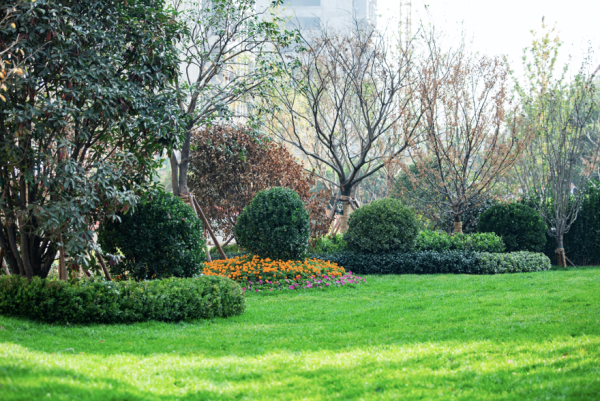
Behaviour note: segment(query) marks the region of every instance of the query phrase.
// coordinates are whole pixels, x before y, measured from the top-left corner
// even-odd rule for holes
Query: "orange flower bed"
[[[344,268],[334,263],[317,259],[308,259],[305,261],[274,261],[270,259],[261,259],[257,256],[250,257],[245,256],[229,259],[220,259],[206,264],[202,274],[207,275],[216,275],[228,277],[238,282],[285,280],[283,279],[299,280],[304,278],[326,276],[341,277],[345,272]]]

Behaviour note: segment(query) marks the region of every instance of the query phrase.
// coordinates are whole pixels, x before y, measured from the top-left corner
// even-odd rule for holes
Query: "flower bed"
[[[334,287],[339,287],[357,284],[366,283],[365,279],[355,275],[351,272],[347,272],[341,276],[325,275],[319,275],[295,280],[285,279],[277,281],[265,280],[267,281],[260,280],[257,282],[248,281],[247,283],[241,283],[243,291],[256,292],[266,291],[271,292],[277,290],[283,290],[320,289],[324,289]]]
[[[222,276],[230,278],[238,283],[259,282],[282,282],[285,280],[294,281],[305,280],[311,278],[324,278],[325,276],[335,278],[340,278],[345,274],[345,269],[333,262],[316,259],[308,259],[304,261],[274,261],[268,258],[263,260],[257,256],[244,256],[231,259],[217,260],[206,264],[202,274],[209,276]]]

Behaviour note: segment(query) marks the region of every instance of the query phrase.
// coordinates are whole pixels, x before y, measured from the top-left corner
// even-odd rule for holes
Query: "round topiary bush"
[[[408,251],[413,248],[418,232],[418,226],[415,214],[409,207],[403,205],[398,199],[384,198],[373,202],[356,210],[350,215],[348,223],[349,228],[343,237],[350,249],[373,253],[397,251]]]
[[[121,221],[107,221],[101,225],[98,234],[99,243],[104,251],[116,254],[119,250],[125,257],[119,264],[111,264],[110,268],[112,275],[140,279],[148,279],[173,277],[190,277],[201,272],[206,256],[202,222],[194,213],[192,209],[180,199],[169,193],[157,191],[145,195],[132,212],[120,215]]]
[[[248,206],[244,208],[238,219],[234,230],[236,241],[241,247],[262,258],[269,258],[273,260],[294,260],[303,258],[307,251],[310,228],[309,216],[299,195],[289,188],[275,187],[270,189],[259,192]]]
[[[528,206],[517,203],[510,203],[508,204],[498,204],[493,206],[484,213],[480,218],[478,225],[478,232],[493,232],[502,238],[506,247],[507,252],[525,251],[536,252],[541,252],[546,242],[546,227],[537,211]]]

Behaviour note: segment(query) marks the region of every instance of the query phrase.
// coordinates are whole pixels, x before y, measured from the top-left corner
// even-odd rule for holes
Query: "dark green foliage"
[[[452,235],[445,232],[433,231],[426,230],[419,233],[415,243],[415,251],[438,251],[455,250],[479,252],[487,252],[496,253],[503,252],[505,248],[502,238],[492,233],[456,234]]]
[[[84,281],[72,283],[68,282],[35,278],[30,282],[19,276],[0,277],[0,314],[16,316],[53,323],[87,324],[92,323],[126,323],[149,320],[174,321],[203,318],[227,317],[242,314],[245,309],[245,297],[239,285],[228,278],[211,276],[184,279],[174,278],[162,280],[144,281],[100,282]]]
[[[191,208],[180,199],[169,193],[162,191],[155,191],[145,195],[134,211],[119,215],[122,221],[108,221],[102,224],[98,233],[98,239],[104,251],[115,254],[119,250],[124,256],[124,261],[110,267],[112,275],[125,275],[137,279],[145,279],[174,277],[190,277],[200,272],[206,257],[202,223],[196,216]]]
[[[269,258],[275,260],[285,260],[300,259],[304,257],[307,251],[310,232],[309,216],[299,195],[289,188],[277,187],[262,191],[255,196],[250,205],[244,208],[237,221],[235,229],[236,242],[250,252],[263,258]]]
[[[565,235],[564,242],[565,251],[568,257],[577,265],[600,265],[600,182],[596,181],[591,181],[584,190],[585,192],[579,213],[569,232]]]
[[[483,213],[478,224],[478,231],[482,232],[493,233],[501,236],[508,252],[524,251],[537,252],[543,251],[546,240],[546,227],[539,213],[530,207],[519,203],[510,203],[508,204],[496,204]]]
[[[0,182],[2,189],[0,221],[0,246],[7,250],[6,259],[13,274],[46,277],[55,259],[59,242],[63,243],[68,254],[80,264],[94,245],[93,222],[115,217],[116,212],[138,201],[137,193],[148,185],[150,176],[160,161],[155,156],[179,141],[185,124],[177,103],[180,96],[174,84],[179,68],[179,52],[177,43],[183,28],[172,8],[161,0],[101,1],[26,0],[0,2],[0,20],[10,10],[11,24],[0,24],[0,53],[27,72],[23,75],[13,74],[5,90],[1,90],[5,101],[0,100],[0,152],[2,163]],[[6,244],[21,243],[22,238],[30,246],[18,247]],[[16,41],[17,45],[5,53],[5,46]]]
[[[514,272],[539,271],[550,269],[550,260],[544,255],[540,253],[519,252],[506,254],[496,253],[485,253],[451,250],[438,252],[431,251],[413,252],[395,252],[375,254],[349,251],[336,253],[310,255],[313,257],[334,262],[355,274],[438,274],[442,273],[459,274],[496,274]]]
[[[564,246],[566,255],[575,265],[579,266],[590,265],[595,266],[600,265],[600,181],[593,180],[589,182],[584,190],[582,204],[577,216],[569,231],[564,237]],[[546,233],[547,240],[544,253],[556,264],[556,239]]]
[[[356,210],[350,215],[348,223],[349,229],[344,235],[344,240],[348,244],[348,248],[359,251],[374,253],[400,251],[407,251],[412,249],[418,232],[418,225],[414,212],[408,207],[403,205],[400,200],[389,198],[384,198],[373,202]]]

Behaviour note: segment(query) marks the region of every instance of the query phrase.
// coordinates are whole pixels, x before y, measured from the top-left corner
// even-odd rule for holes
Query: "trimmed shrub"
[[[275,260],[294,260],[304,258],[307,251],[310,232],[309,216],[299,195],[289,188],[275,187],[258,193],[251,202],[242,212],[238,218],[235,229],[236,242],[242,247],[264,259],[269,258]]]
[[[245,299],[241,287],[233,281],[223,277],[172,278],[163,280],[142,281],[100,282],[88,281],[68,282],[35,278],[30,282],[20,276],[7,276],[0,278],[0,314],[10,315],[48,322],[79,324],[100,323],[126,323],[150,320],[169,321],[178,321],[191,319],[225,317],[243,314],[245,308]]]
[[[483,232],[494,233],[501,236],[508,252],[524,251],[537,252],[542,252],[546,241],[546,227],[541,217],[537,211],[528,206],[518,203],[512,203],[508,204],[496,204],[483,213],[479,220],[478,227],[478,231]]]
[[[550,259],[542,253],[537,253],[522,251],[502,254],[482,253],[479,256],[479,261],[480,269],[483,274],[494,274],[511,273],[528,272],[549,270],[551,266]]]
[[[323,260],[329,260],[356,274],[438,274],[442,273],[459,274],[494,274],[518,272],[550,270],[550,261],[545,255],[540,253],[520,252],[504,254],[500,253],[486,253],[451,250],[438,252],[433,251],[411,252],[405,253],[401,252],[383,253],[375,254],[349,251],[330,254],[312,255]]]
[[[452,235],[445,232],[431,231],[421,231],[417,237],[415,244],[415,251],[441,251],[454,250],[480,252],[484,252],[499,253],[504,251],[505,247],[502,238],[493,233],[461,234],[456,234]]]
[[[348,229],[344,237],[349,249],[365,252],[375,253],[401,251],[408,251],[412,249],[418,232],[418,226],[415,214],[409,207],[403,205],[398,199],[384,198],[373,202],[358,209],[351,213],[348,223]]]
[[[202,223],[190,207],[177,197],[162,190],[146,194],[133,212],[120,215],[121,221],[108,221],[102,224],[98,232],[98,239],[103,250],[110,253],[120,252],[125,256],[121,262],[110,267],[111,272],[114,276],[129,277],[140,280],[147,279],[175,277],[190,277],[200,272],[206,257]]]

